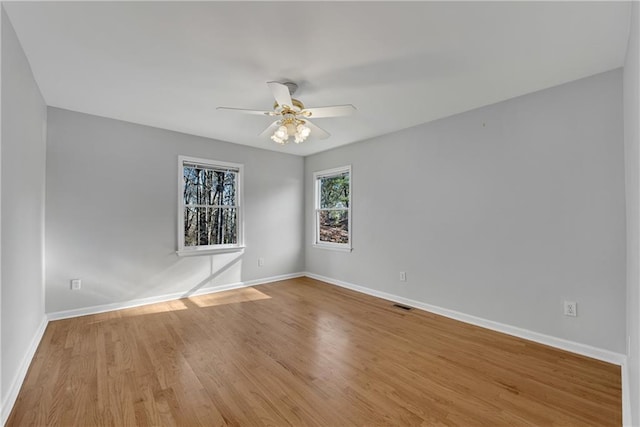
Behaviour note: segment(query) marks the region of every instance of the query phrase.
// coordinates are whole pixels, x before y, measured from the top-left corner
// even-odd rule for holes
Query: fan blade
[[[278,120],[274,122],[269,126],[261,133],[258,135],[261,137],[268,136],[268,135],[273,133],[280,125],[280,121]]]
[[[268,85],[276,101],[281,107],[285,106],[291,107],[293,106],[292,102],[291,95],[287,86],[281,83],[277,82],[267,82]]]
[[[308,120],[305,119],[305,124],[309,127],[311,131],[310,135],[316,137],[320,139],[324,139],[329,138],[330,134],[321,128],[314,124]]]
[[[353,105],[347,104],[349,105],[328,106],[324,107],[308,108],[302,111],[303,115],[306,117],[316,118],[320,118],[340,116],[344,116],[352,114],[357,110]]]
[[[226,107],[217,107],[216,109],[218,110],[236,112],[255,115],[263,115],[270,116],[274,115],[272,111],[251,110],[247,109],[236,108]]]

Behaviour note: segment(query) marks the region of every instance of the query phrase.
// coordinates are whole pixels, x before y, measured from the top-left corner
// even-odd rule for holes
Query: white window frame
[[[348,252],[352,251],[352,167],[350,165],[340,167],[314,172],[313,176],[314,182],[314,236],[313,247]],[[344,174],[348,172],[349,178],[349,205],[347,210],[348,214],[348,243],[337,243],[320,241],[320,225],[319,227],[320,212],[326,210],[332,209],[321,209],[321,189],[320,184],[321,178],[325,178]]]
[[[186,256],[203,255],[243,251],[244,247],[243,232],[244,227],[243,216],[243,191],[244,165],[240,164],[207,159],[184,156],[178,156],[178,246],[176,253],[180,256]],[[237,198],[236,203],[237,221],[238,225],[237,230],[238,235],[236,244],[228,244],[201,246],[185,247],[184,242],[184,214],[185,210],[184,199],[184,168],[185,164],[192,164],[201,165],[206,168],[223,169],[227,168],[237,170],[236,179],[236,192]]]

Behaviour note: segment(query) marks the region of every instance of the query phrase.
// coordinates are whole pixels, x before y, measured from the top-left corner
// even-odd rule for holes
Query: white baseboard
[[[626,355],[548,335],[474,316],[418,301],[361,286],[335,279],[307,272],[306,276],[342,287],[403,304],[467,323],[550,346],[596,359],[621,366],[626,362]]]
[[[43,316],[42,320],[32,339],[19,367],[12,380],[7,394],[4,398],[1,405],[2,410],[1,413],[0,425],[4,426],[7,421],[15,403],[24,380],[32,360],[41,341],[48,323],[46,316]]]
[[[424,310],[436,314],[488,329],[514,336],[588,357],[621,366],[623,426],[631,426],[631,410],[629,384],[629,375],[626,355],[544,334],[478,317],[414,300],[327,277],[312,273],[306,271],[305,276],[359,292]]]
[[[622,397],[623,427],[633,427],[631,413],[630,385],[629,382],[630,381],[628,365],[627,365],[626,360],[621,366],[622,393]]]
[[[113,311],[122,309],[131,308],[193,296],[203,295],[241,288],[265,284],[288,279],[305,276],[304,272],[287,274],[258,279],[211,287],[205,287],[193,292],[180,292],[151,297],[101,305],[48,313],[47,316],[49,321],[76,317]]]

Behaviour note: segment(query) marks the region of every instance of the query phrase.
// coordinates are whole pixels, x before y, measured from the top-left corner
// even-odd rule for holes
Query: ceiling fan
[[[321,118],[343,116],[351,114],[357,109],[351,104],[344,105],[306,108],[302,102],[291,97],[299,87],[294,82],[286,82],[282,83],[273,81],[267,83],[275,99],[273,110],[267,111],[245,109],[225,107],[217,107],[221,110],[257,115],[264,115],[278,118],[259,135],[264,137],[272,132],[271,139],[280,144],[286,144],[289,140],[292,136],[296,144],[302,142],[311,134],[320,139],[327,139],[330,134],[310,121],[309,118]]]

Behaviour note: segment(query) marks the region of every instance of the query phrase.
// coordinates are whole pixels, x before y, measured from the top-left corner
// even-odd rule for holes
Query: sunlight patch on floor
[[[250,286],[249,288],[238,289],[199,296],[189,298],[189,300],[201,308],[229,304],[271,299],[271,297]]]
[[[144,305],[137,307],[123,309],[91,315],[91,319],[90,324],[99,323],[114,319],[131,317],[183,310],[190,308],[181,300],[171,300],[164,302]]]

